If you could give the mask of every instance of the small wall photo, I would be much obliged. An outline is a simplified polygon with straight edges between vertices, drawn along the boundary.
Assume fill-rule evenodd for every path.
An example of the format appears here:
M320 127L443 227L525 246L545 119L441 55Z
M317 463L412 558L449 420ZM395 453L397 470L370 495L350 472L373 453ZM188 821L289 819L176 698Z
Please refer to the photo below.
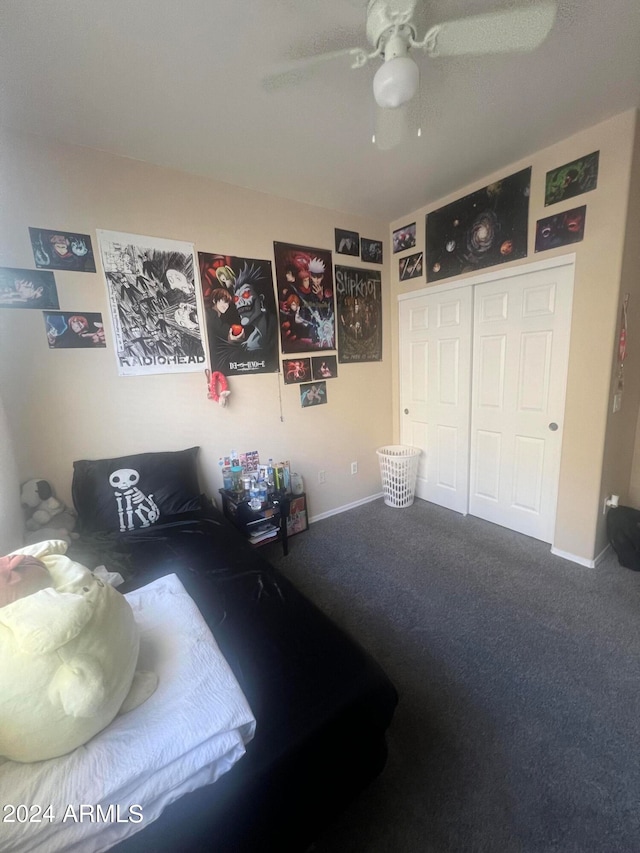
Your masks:
M285 384L293 384L307 382L312 379L312 375L310 358L301 358L283 359L283 375Z
M599 164L599 150L586 156L575 160L562 166L547 172L545 182L545 206L569 199L597 188Z
M400 281L404 281L422 276L423 270L423 252L412 254L399 259L399 277Z
M53 272L16 268L0 267L0 308L59 309L59 302L55 279Z
M30 238L36 266L41 269L50 269L86 272L96 272L96 268L91 240L89 235L79 233L29 227Z
M536 224L535 252L539 252L578 242L583 240L586 221L586 205L578 208L538 220Z
M416 222L402 227L393 232L393 253L396 253L416 246Z
M352 255L357 257L360 252L360 238L359 233L335 228L335 252L343 254Z
M300 386L300 392L301 404L302 408L315 406L327 403L326 381L319 381Z
M374 240L362 237L361 240L361 261L380 264L383 264L383 245L382 241Z
M337 355L328 355L326 356L318 356L312 358L312 372L314 380L320 380L334 378L338 376L337 361Z
M104 348L106 345L103 319L101 313L75 312L43 312L49 348L53 349L72 348Z

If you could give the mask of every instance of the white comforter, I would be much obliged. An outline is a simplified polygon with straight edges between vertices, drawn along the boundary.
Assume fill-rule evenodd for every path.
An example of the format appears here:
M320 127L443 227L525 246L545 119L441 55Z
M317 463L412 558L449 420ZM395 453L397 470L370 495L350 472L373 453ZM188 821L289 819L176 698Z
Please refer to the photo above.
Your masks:
M153 669L159 676L158 688L151 698L136 710L115 719L102 733L69 755L30 765L0 760L0 849L5 853L56 853L95 853L106 850L158 817L166 806L188 791L215 781L245 754L245 745L255 733L255 719L238 684L194 602L174 574L127 595L141 631L140 669Z

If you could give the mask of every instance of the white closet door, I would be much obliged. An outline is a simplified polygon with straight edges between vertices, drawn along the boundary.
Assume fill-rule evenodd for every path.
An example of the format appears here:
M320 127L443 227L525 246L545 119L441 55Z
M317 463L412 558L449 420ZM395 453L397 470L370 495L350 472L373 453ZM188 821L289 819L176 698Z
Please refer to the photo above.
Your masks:
M416 496L463 513L467 513L469 482L470 363L471 355L472 287L462 287L420 296L400 302L400 373L401 443L419 447L422 451L416 487Z
M562 438L573 290L573 266L569 265L500 279L475 286L471 429L471 452L469 513L547 542L553 542Z

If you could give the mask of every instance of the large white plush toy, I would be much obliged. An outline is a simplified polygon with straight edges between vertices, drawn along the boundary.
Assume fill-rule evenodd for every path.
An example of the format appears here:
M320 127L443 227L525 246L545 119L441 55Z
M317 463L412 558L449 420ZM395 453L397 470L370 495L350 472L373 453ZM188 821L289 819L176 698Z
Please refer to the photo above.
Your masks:
M109 724L119 712L130 710L145 701L155 689L158 678L152 673L136 673L139 645L139 636L132 610L125 597L86 568L66 557L67 544L61 540L51 540L28 546L0 559L0 755L21 762L33 762L62 755L86 742Z

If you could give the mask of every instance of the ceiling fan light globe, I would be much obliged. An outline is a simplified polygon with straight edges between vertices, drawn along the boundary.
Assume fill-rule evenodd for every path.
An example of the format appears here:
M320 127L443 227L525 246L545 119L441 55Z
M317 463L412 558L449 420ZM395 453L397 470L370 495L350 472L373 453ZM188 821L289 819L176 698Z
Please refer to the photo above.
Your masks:
M377 104L383 108L396 108L409 101L414 97L417 91L419 80L419 69L414 60L407 56L392 58L380 66L374 77L373 84L374 96Z

